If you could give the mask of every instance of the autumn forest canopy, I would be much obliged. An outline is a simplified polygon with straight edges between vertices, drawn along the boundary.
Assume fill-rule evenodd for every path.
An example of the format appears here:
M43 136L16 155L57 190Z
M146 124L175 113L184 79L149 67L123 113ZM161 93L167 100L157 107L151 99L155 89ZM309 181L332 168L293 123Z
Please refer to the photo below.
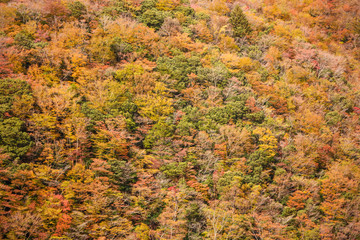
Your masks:
M0 239L67 239L196 240L200 239L227 240L293 239L298 240L360 240L360 5L358 0L52 0L0 0Z

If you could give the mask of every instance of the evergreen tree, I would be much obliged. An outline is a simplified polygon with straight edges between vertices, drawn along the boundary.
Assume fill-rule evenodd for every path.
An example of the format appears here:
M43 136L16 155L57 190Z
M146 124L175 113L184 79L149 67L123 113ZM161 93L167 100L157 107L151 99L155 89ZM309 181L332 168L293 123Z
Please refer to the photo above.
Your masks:
M232 11L231 14L230 18L230 22L233 28L233 33L234 37L239 37L239 38L243 37L251 32L251 28L249 23L247 19L240 6L238 5L236 5Z

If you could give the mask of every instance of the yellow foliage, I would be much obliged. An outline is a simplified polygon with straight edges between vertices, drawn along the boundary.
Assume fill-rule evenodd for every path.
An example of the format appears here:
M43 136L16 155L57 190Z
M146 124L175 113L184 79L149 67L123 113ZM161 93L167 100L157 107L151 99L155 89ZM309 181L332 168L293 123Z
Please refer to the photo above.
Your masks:
M250 71L252 68L253 64L252 60L248 57L241 57L239 60L238 64L237 62L237 67L241 70L246 71Z
M90 183L93 181L94 174L95 173L90 170L85 168L85 165L78 163L67 173L67 177L72 181L75 182Z
M115 159L119 156L123 156L127 154L127 135L124 129L125 129L126 125L124 117L120 116L114 118L110 118L106 119L104 123L99 122L97 128L98 132L93 138L95 143L95 147L97 155L102 159L111 160Z
M273 157L276 155L276 149L278 148L277 144L277 140L270 129L261 127L256 127L258 128L254 129L253 134L258 135L259 135L259 140L260 144L259 145L259 149L269 153L270 156Z
M289 82L290 83L294 83L305 82L308 80L310 73L305 69L299 66L293 66L292 68L286 71L286 77Z
M230 71L234 72L245 71L249 71L253 68L253 64L252 60L248 57L238 57L237 55L229 53L228 53L221 55L221 59L226 66L227 67L228 67Z
M14 22L12 22L16 15L16 9L15 7L11 7L7 5L4 3L0 3L0 27L1 29L5 28L8 24L12 24Z
M15 73L19 73L24 72L25 69L24 68L22 65L20 56L19 56L15 54L11 54L9 57L9 60L12 65L12 69L14 72Z
M140 110L140 114L154 121L157 121L161 119L165 118L171 114L174 110L172 106L172 99L167 97L166 98L166 93L167 89L164 83L158 82L157 82L153 91L143 96L139 96L139 98L134 102L139 106Z
M276 26L275 24L274 30L275 34L286 39L290 40L292 37L290 30L289 31L288 27L285 27L281 25L277 24Z
M220 49L216 48L213 48L208 50L206 55L201 59L201 62L204 67L208 67L209 68L213 67L212 61L213 62L219 59L221 55Z
M142 223L141 224L135 227L135 233L136 233L139 240L149 240L150 238L149 233L150 235L150 229L146 224Z
M24 118L27 114L31 115L32 114L31 110L33 109L33 105L35 102L34 98L31 96L27 95L23 95L21 96L16 96L13 103L12 108L12 112L18 116Z
M175 36L171 36L169 39L169 46L174 47L172 48L177 48L183 51L199 52L203 50L204 44L200 42L193 42L191 38L189 37L187 33L182 33L184 34L179 34Z
M73 52L71 58L71 68L73 72L72 73L72 77L75 79L79 78L84 70L87 62L87 57L83 54L79 52Z
M178 0L158 0L157 4L156 5L157 9L164 11L170 11L172 10L180 4L180 1Z
M115 221L111 221L111 224L115 226L110 229L110 233L114 236L127 236L131 230L132 228L132 223L128 220L125 218L120 217ZM109 226L109 222L108 224L104 223L102 227L101 225L101 229L103 229L106 227L104 226ZM124 239L123 237L122 239Z
M293 97L287 99L287 104L289 111L293 111L296 110L297 106L296 105Z
M326 92L313 85L309 86L311 87L306 88L303 92L304 96L308 99L310 104L314 105L322 103L326 103L328 101Z
M305 40L305 37L303 32L299 29L294 29L291 33L292 36L296 38L298 38L302 40Z
M268 51L265 57L265 59L272 63L273 64L279 60L281 59L281 53L277 47L273 46L271 46Z
M306 133L318 133L321 127L324 123L324 120L322 116L318 114L312 112L308 109L305 109L305 110L297 112L296 114L297 120L297 124L296 124L299 129Z
M60 82L60 80L56 75L56 70L53 68L47 65L37 66L38 65L33 65L29 68L28 73L28 74L33 81L42 85L46 85L51 86Z
M116 79L120 81L129 81L133 82L134 81L136 76L138 76L142 75L145 71L143 67L141 65L133 63L129 63L122 66L125 66L120 70L116 71L115 76Z
M126 42L135 46L141 46L141 45L149 47L153 45L160 37L154 32L154 29L146 27L142 24L139 24L134 21L129 20L124 18L120 18L115 21L110 23L108 27L107 26L107 31L109 39L116 37L120 38ZM99 36L103 35L103 32L99 32Z
M73 142L77 144L77 148L79 143L80 142L87 139L87 133L86 128L89 122L89 120L81 115L83 114L77 114L80 116L74 116L70 118L67 118L62 125L62 128L64 133L67 138L69 143Z
M256 12L248 11L247 11L243 13L245 13L248 20L251 25L254 26L254 29L261 28L263 28L266 23L266 20L259 16L258 16Z
M220 36L220 42L218 44L222 51L226 52L227 51L235 51L239 50L239 48L236 44L235 40L232 38L223 34L221 35Z
M221 0L213 0L210 5L209 8L209 10L213 11L217 13L219 14L217 15L225 15L230 12L230 9L227 7L226 2L227 1Z
M53 41L53 44L58 47L62 48L66 48L70 49L71 48L75 48L81 45L86 39L86 29L77 27L75 24L71 23L65 23L65 24L55 41Z
M22 28L28 32L32 34L35 34L38 29L38 25L36 21L32 20L28 22L22 27Z
M44 222L44 225L43 225L45 229L51 229L55 227L60 216L62 211L60 207L60 203L55 203L56 200L53 198L51 198L47 200L38 210L41 214L41 217ZM56 207L55 209L56 205L58 205L57 208Z
M271 5L266 6L263 8L264 14L268 19L274 19L281 15L281 11L278 7L277 5L273 4Z

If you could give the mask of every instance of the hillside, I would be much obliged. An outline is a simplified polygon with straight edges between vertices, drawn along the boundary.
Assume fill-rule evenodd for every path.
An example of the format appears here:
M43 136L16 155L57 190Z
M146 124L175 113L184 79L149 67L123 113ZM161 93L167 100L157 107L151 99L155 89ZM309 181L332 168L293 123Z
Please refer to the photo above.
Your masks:
M138 240L198 239L227 240L294 239L303 240L360 239L360 6L358 0L212 0L0 0L0 239L129 239Z

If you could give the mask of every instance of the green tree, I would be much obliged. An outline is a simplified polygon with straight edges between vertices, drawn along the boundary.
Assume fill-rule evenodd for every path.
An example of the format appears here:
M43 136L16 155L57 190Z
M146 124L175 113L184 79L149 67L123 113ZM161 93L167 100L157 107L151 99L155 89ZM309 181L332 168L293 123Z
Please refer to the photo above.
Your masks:
M85 15L86 10L86 6L82 3L79 1L74 1L76 2L72 2L68 4L68 8L70 11L72 16L76 17L74 18L80 18L84 13Z
M121 39L119 37L115 37L110 45L110 49L111 51L115 56L116 61L121 61L121 60L126 58L126 56L132 52L133 52L133 49L131 45L125 42Z
M237 4L231 12L230 17L230 22L233 28L233 32L234 36L240 38L245 36L251 32L251 27L247 19L240 6L238 5Z
M17 118L13 117L0 121L0 147L4 152L9 154L11 158L17 160L21 157L27 153L32 144L29 135L25 131L24 122Z
M168 15L161 11L160 11L155 8L151 8L153 9L146 10L139 19L149 27L153 28L157 30L160 28L164 21L164 20L167 16Z
M34 36L33 38L32 34L25 30L21 30L18 34L17 33L14 39L15 40L15 44L22 48L26 49L30 49L34 47Z
M1 79L0 82L0 147L4 153L9 155L11 160L18 160L27 153L32 144L30 137L26 131L25 126L25 122L18 118L25 118L28 114L32 104L32 98L29 85L24 81L16 79ZM7 164L10 162L6 161L3 163Z
M175 89L180 90L186 88L189 83L189 79L188 75L192 73L197 74L201 66L200 57L194 55L190 57L186 57L185 55L181 53L172 58L166 57L159 57L157 61L157 69L160 73L165 74L169 74L172 78L176 80L175 86L170 86Z
M18 113L20 109L13 109L18 105L24 105L20 102L28 97L31 97L31 93L30 86L24 81L16 79L0 79L0 118L4 118L4 114L12 115L10 116L14 115L14 112ZM22 106L18 106L19 108ZM21 112L20 114L17 115L21 115Z

